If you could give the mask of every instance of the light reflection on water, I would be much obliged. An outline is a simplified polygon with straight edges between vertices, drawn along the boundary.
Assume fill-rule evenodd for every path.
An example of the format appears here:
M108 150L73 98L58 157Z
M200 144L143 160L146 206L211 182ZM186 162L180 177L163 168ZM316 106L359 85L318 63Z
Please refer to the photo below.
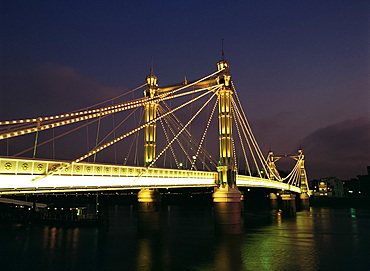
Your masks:
M34 227L0 232L0 250L6 270L178 270L356 270L367 270L368 256L370 252L370 210L354 209L307 208L299 211L289 202L284 205L254 210L244 208L242 218L242 234L236 235L223 234L215 230L215 217L212 205L164 205L158 213L160 226L139 230L138 221L143 221L136 205L116 205L110 207L110 228L80 227L71 228L55 227ZM153 221L158 219L149 216Z

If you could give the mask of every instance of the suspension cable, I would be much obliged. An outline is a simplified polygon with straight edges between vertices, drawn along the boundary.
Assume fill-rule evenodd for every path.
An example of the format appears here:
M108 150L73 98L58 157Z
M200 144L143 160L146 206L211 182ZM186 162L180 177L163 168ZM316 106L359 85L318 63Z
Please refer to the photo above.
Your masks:
M140 98L136 100L120 104L113 106L91 110L86 110L78 112L73 112L60 115L43 117L34 118L30 119L14 120L6 120L0 122L0 126L4 125L8 125L28 123L40 121L44 121L56 119L76 116L105 111L110 110L113 108L116 108L133 105L140 102L145 101L150 101L159 97L160 98L164 97L168 95L190 87L195 85L223 71L223 69L221 69L192 83L186 85L177 89L172 90L168 93L163 93L153 98L143 97L145 98ZM129 92L123 94L119 96L108 100L98 104L97 105L116 99L142 87L147 84L143 84L143 85ZM4 135L0 135L0 139L12 137L12 135L8 134L5 137L5 133ZM85 108L91 108L91 106ZM36 133L36 130L32 131ZM206 89L208 88L203 88ZM20 133L23 134L25 133Z
M170 120L176 125L174 126L180 125L182 128L183 124L180 119L179 120L175 114L171 114L168 118ZM202 150L207 157L214 166L217 167L217 161L214 159L212 157L207 151L207 150L202 147ZM195 137L190 134L188 130L186 128L185 133L186 134L181 136L183 136L186 140L185 135L190 139L195 145L196 147L197 145L197 141ZM168 108L169 108L167 104L164 101L164 105ZM217 87L216 91L218 89Z
M215 110L219 101L219 100L218 96L217 98L214 105L207 123L203 134L199 144L196 152L195 159L193 159L192 165L192 169L196 167L194 166L196 162L201 148L206 135L210 124L212 120Z
M116 129L117 129L132 115L139 109L137 108L135 108L130 114L123 119L120 123L101 140L96 144L98 145L103 144L101 143L105 141L104 140L108 138L112 133L115 133ZM114 137L115 139L115 136Z
M243 133L245 138L251 155L257 170L260 177L262 178L257 162L253 151L247 136L246 134L246 130L244 126L243 127L242 122L239 110L238 109L235 105L235 101L233 104L233 99L231 99L232 103L232 107L233 107L235 112L237 113L236 116L241 126L242 130Z
M232 83L232 87L234 91L235 95L237 99L238 104L241 110L243 118L242 118L245 123L247 126L250 133L251 138L254 146L255 146L258 156L259 156L262 163L267 165L268 166L267 162L266 162L254 136L251 129L245 114L239 98L236 90L234 86L233 82L230 83Z
M134 138L133 138L128 151L127 150L127 154L124 160L123 164L126 165L127 162L133 146L136 141L137 143L137 139L139 136L140 132L139 132L135 134ZM144 114L144 110L141 110L140 115L139 125L141 125ZM135 159L134 157L134 165L135 163L136 157Z
M73 129L66 132L50 139L38 144L37 147L39 147L50 142L51 141L57 139L66 135L77 130L86 126L88 127L88 125L93 123L99 120L97 119L89 123L86 123ZM31 147L27 149L17 153L12 156L16 157L29 151L33 149L35 147ZM107 117L108 116L104 116L103 118Z
M138 107L144 106L147 104L154 102L158 103L162 101L179 97L206 90L214 89L217 86L212 86L214 87L209 87L190 91L167 97L163 94L150 99L146 97L135 100L117 105L99 109L67 114L64 115L33 119L33 120L37 121L42 122L48 121L60 118L67 118L79 115L81 113L88 115L70 119L54 123L45 123L45 125L39 126L32 128L13 131L8 133L0 134L0 140L4 139L23 135L36 132L41 130L45 130L70 124L94 118L103 116Z
M160 119L161 126L163 131L164 132L167 143L167 145L170 141L166 130L164 126L163 121L164 120ZM177 158L175 155L172 145L171 147L170 145L170 149L173 157L178 168L180 168L179 165ZM159 110L158 111L159 113Z
M187 102L186 102L170 111L146 123L135 129L134 129L127 133L95 149L75 160L57 168L53 171L48 172L46 175L42 175L37 177L32 180L35 180L41 178L43 178L54 175L55 173L83 160L92 155L104 149L133 134L148 126L162 118L189 104L203 97L209 93L213 91L211 90L208 91L202 94Z
M191 161L191 159L188 153L183 145L179 139L177 139L177 143L178 143L181 149L184 153L188 160ZM176 134L170 125L171 124L167 121L167 117L168 118L170 117L168 116L165 118L164 119L170 130L173 136L177 135ZM163 115L166 111L160 106L159 108L163 113ZM179 163L177 166L179 167Z
M254 139L253 134L247 121L245 117L245 115L243 111L241 109L241 114L240 112L238 107L237 107L234 99L232 99L232 103L234 104L234 108L235 108L239 115L239 119L242 127L244 127L249 136L249 137L258 157L261 162L261 164L266 173L266 169L265 164L267 165L267 163L264 159L263 155L260 153L259 148L257 143ZM244 119L243 117L244 115Z
M237 118L235 117L234 119L235 125L237 129L238 134L242 149L243 153L246 163L247 168L250 176L251 176L251 173L248 160L244 146L242 138L240 132L239 126L237 120ZM237 116L236 115L234 107L233 106L231 107L233 114L233 115Z
M172 134L174 135L176 134L172 128L169 122L172 122L172 125L178 129L181 129L179 128L184 126L183 125L180 120L175 116L177 115L172 114L172 116L170 115L164 119L170 129ZM196 140L191 134L189 134L187 130L185 130L185 134L181 134L181 136L185 139L183 140L189 141L189 140L194 144L196 144L197 141ZM216 167L217 167L216 163L209 153L203 148L202 149L203 153L206 155L210 162L212 164ZM177 140L182 150L186 156L188 160L192 160L191 159L188 153L187 153L180 140ZM206 165L205 165L209 171L211 171L209 167ZM179 127L176 126L181 126ZM188 138L185 137L187 136Z
M98 124L96 137L96 141L95 148L97 148L98 144L98 140L100 128L101 119L101 115L98 120ZM93 159L94 164L96 160L96 157L97 153L95 153Z
M144 84L130 91L113 98L85 108L73 111L72 112L60 115L41 117L28 119L14 120L10 120L2 121L0 122L0 126L5 125L10 125L19 124L30 123L40 121L45 121L75 116L88 114L108 110L112 108L118 108L114 106L113 106L102 108L91 110L87 110L90 108L114 100L130 93L146 85L147 84ZM137 101L135 100L132 102L134 103ZM130 102L127 103L130 104Z
M154 165L155 163L159 158L168 148L178 137L186 128L195 118L204 108L211 100L217 93L218 95L218 91L214 93L206 102L194 115L184 126L171 141L157 156L147 167L147 169ZM144 173L143 171L142 174Z

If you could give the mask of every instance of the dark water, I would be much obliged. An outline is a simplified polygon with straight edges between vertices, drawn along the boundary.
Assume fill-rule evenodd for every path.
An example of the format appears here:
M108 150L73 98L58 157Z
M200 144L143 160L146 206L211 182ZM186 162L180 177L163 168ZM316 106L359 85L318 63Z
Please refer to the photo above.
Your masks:
M109 207L110 227L61 227L39 226L15 229L2 229L0 235L1 270L370 270L370 209L343 208L339 209L312 207L306 210L294 212L294 208L279 207L254 209L247 206L243 211L242 220L242 235L227 235L215 231L213 209L212 205L196 204L169 205L163 204L157 218L153 217L153 232L138 228L138 215L137 204L132 205L113 205Z

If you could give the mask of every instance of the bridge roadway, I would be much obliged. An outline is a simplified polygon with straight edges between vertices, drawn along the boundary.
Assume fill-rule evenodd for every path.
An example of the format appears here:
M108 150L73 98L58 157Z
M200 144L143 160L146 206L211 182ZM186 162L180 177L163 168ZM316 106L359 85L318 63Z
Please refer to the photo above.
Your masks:
M24 194L70 192L91 191L105 191L135 189L154 188L175 188L198 187L216 187L217 172L156 168L150 168L107 164L87 163L82 163L74 164L52 175L43 178L39 178L56 168L69 163L65 161L32 159L24 159L5 157L0 157L0 195ZM236 183L238 187L257 187L270 188L301 193L300 188L276 181L255 177L241 175L237 175Z

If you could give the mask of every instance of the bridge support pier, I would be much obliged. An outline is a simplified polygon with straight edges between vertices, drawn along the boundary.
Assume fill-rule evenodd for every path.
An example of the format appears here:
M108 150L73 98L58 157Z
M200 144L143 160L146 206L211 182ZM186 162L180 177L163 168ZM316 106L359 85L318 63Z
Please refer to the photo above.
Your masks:
M235 185L235 187L231 187L227 185L228 186L216 188L214 193L213 194L213 200L215 203L219 203L221 202L225 203L232 202L240 203L241 201L241 193Z
M295 217L296 215L296 194L284 192L280 195L282 200L281 207L281 214L285 217Z
M303 200L308 200L309 199L309 195L306 193L301 193L300 195L300 199Z
M292 193L284 193L282 194L281 195L281 199L284 200L290 200L295 201L296 197L296 195Z
M219 165L217 168L218 173L217 186L218 186L213 194L215 217L216 221L215 222L216 230L220 230L221 233L234 234L241 234L241 194L236 185L236 164L234 154L235 153L232 134L232 103L231 105L233 91L231 87L231 78L229 74L229 63L225 58L223 50L222 53L222 59L216 64L220 73L216 80L218 84L223 84L223 87L218 91L219 119Z
M157 189L143 189L138 192L138 202L143 203L159 203L161 200L161 196Z
M269 198L272 200L277 200L278 198L277 194L275 193L270 193Z

